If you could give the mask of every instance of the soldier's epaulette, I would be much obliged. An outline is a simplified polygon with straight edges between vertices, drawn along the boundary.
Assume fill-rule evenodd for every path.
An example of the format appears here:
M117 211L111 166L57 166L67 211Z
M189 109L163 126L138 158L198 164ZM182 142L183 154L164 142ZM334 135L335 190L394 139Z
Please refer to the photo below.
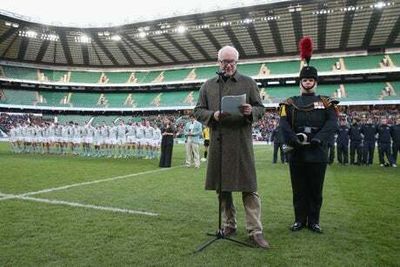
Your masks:
M333 98L326 96L320 96L321 100L323 103L325 107L326 108L332 105L336 106L339 102L339 101Z
M290 106L293 105L294 102L292 98L288 97L290 98L288 98L282 102L279 103L279 106L284 105Z

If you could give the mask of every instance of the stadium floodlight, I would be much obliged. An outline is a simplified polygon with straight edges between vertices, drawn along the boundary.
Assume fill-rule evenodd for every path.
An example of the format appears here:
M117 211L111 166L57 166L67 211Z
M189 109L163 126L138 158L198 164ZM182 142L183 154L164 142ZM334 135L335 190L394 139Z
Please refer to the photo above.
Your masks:
M38 33L32 30L29 30L25 32L25 36L31 38L36 38L38 34Z
M281 83L278 81L268 81L267 84L270 85L278 85Z
M243 24L249 24L254 22L254 20L250 18L247 18L243 20Z
M44 33L40 35L40 39L52 41L57 41L59 40L59 36L55 34L48 34Z
M84 34L83 34L79 36L76 36L75 38L75 42L84 43L91 43L91 38Z
M138 33L138 37L143 38L145 38L147 35L147 33L143 31L141 31Z
M120 41L122 39L121 36L117 35L113 35L112 37L111 35L111 40L116 41Z
M182 33L186 32L187 28L183 25L179 25L178 27L177 25L176 32L181 33Z
M286 80L285 83L288 84L294 84L297 82L294 80Z

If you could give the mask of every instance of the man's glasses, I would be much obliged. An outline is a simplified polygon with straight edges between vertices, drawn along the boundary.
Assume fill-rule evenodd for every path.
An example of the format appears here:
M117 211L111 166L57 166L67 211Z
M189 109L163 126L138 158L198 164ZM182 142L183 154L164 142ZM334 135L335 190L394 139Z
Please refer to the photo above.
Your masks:
M236 65L237 64L236 60L220 60L219 62L224 65L228 65L228 64L232 65Z

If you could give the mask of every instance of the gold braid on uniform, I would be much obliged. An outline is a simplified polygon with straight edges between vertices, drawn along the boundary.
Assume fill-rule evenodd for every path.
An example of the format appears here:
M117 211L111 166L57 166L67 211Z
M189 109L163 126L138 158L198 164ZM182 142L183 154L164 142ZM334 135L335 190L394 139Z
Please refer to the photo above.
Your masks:
M338 108L337 105L340 102L335 99L325 96L320 96L321 99L326 109L327 108L331 106L333 106L334 109L337 115L340 113Z

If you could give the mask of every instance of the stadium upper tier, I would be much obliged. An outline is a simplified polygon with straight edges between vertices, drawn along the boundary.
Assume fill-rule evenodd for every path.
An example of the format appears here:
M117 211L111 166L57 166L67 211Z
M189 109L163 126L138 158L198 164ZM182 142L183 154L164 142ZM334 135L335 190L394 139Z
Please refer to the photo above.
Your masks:
M95 92L65 92L43 91L33 91L9 89L0 89L0 104L11 106L19 105L36 107L61 108L72 109L70 108L109 109L116 109L139 110L149 109L154 110L160 109L191 108L196 104L198 97L199 90L187 91L145 92L109 92L105 93ZM371 102L379 102L390 100L400 101L400 82L375 82L371 83L359 83L327 85L318 85L317 94L333 97L339 100L344 104L361 104ZM292 86L277 86L260 89L260 95L263 101L266 106L277 106L278 103L291 96L299 94L299 88L296 84Z
M144 71L102 71L54 70L3 65L0 68L0 75L4 78L54 83L53 82L87 84L134 84L169 83L188 81L199 81L215 76L217 65L211 66L187 67L179 69L171 69ZM400 53L395 54L386 54L362 56L350 56L331 58L318 58L312 59L311 64L321 72L327 73L332 72L337 73L349 71L363 71L367 70L400 68ZM298 60L264 62L256 63L242 63L238 65L239 72L257 78L291 75L296 75L302 67L302 63Z

